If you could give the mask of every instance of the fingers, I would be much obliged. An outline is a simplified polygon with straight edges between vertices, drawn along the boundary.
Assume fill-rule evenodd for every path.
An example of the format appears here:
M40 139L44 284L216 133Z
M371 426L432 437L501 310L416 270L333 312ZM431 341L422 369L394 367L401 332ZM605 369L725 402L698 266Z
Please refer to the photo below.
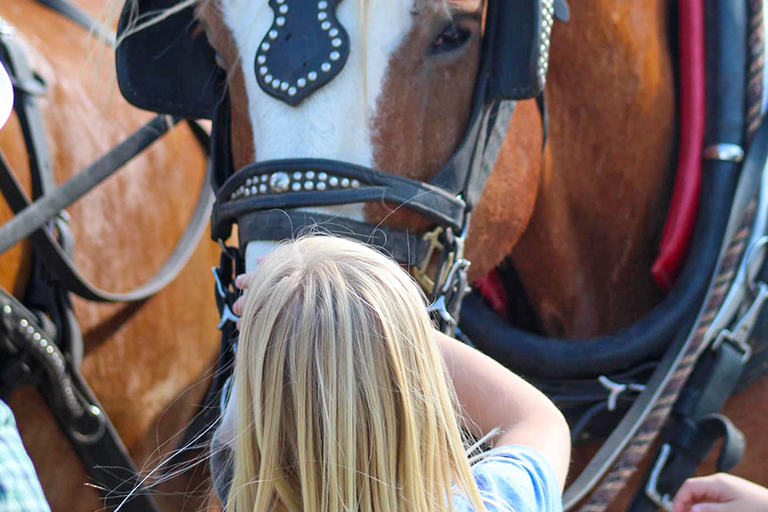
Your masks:
M673 512L708 512L725 511L729 509L723 508L729 502L737 498L734 488L734 478L729 475L717 474L709 476L689 479L684 482L674 499Z
M251 280L249 274L239 274L235 279L235 286L239 289L245 291L249 286ZM233 303L232 310L234 314L240 316L242 312L244 305L245 295L243 294Z
M239 316L242 315L243 310L244 306L245 296L240 296L234 303L232 307L232 311L235 315Z
M249 287L251 283L253 275L253 271L236 276L234 283L237 288L243 291L243 294L232 304L232 311L235 315L240 316L242 315L245 301L245 292ZM239 318L235 325L238 331L241 326L241 322ZM263 262L264 256L262 256L257 259L257 265Z
M235 286L240 289L244 289L248 287L250 283L250 279L248 279L248 274L241 274L235 277Z
M690 508L690 512L729 512L733 509L732 505L724 503L702 503L694 505Z
M247 289L250 284L253 272L253 271L246 273L236 276L235 281L235 286L240 289ZM256 263L257 265L261 264L265 257L266 256L262 256L256 259Z
M722 501L720 498L722 492L717 481L710 477L692 478L685 481L675 497L673 509L673 512L689 512L694 504L704 502L718 502Z
M243 292L240 297L238 297L232 306L232 311L236 316L241 316L243 312L245 300L245 291L250 286L251 278L250 274L240 274L235 279L235 286ZM239 330L241 322L238 320L235 327Z

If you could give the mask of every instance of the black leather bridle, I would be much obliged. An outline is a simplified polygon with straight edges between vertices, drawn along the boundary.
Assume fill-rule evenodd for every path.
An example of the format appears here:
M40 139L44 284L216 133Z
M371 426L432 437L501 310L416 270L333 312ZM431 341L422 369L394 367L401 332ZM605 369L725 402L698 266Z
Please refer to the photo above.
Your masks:
M472 211L491 172L509 124L516 100L541 96L548 64L550 37L555 18L568 19L565 0L488 0L481 66L476 81L468 127L456 153L428 184L344 162L309 159L261 162L235 170L231 159L230 108L223 75L216 71L214 50L202 38L191 35L195 22L191 7L144 29L131 33L134 23L175 4L173 0L139 0L138 5L128 1L117 34L128 34L117 49L118 84L127 100L140 108L189 118L202 117L214 119L212 148L214 185L217 197L212 218L212 239L219 241L228 239L233 224L238 222L241 253L250 240L280 240L296 236L293 227L320 224L327 230L369 241L411 268L431 297L437 322L447 332L456 328L461 301L467 288L466 273L469 263L464 257L463 247ZM253 69L260 87L274 98L293 106L333 79L343 66L349 51L349 40L334 14L338 1L275 0L269 3L274 12L273 24L258 47ZM371 224L307 214L300 209L315 206L384 201L414 211L434 224L428 233L415 234ZM274 216L274 210L285 212Z

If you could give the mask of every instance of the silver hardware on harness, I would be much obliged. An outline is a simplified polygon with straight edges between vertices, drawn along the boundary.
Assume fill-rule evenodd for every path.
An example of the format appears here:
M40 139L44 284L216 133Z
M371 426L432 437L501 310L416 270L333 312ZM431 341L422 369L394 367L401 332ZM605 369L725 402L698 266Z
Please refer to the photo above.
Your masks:
M232 312L229 305L225 302L222 308L220 321L217 327L220 331L227 322L231 322L236 323L240 318ZM218 267L212 267L212 273L214 276L217 295L224 301L226 297L226 294L220 279L218 271Z
M427 312L436 316L442 322L439 328L447 333L453 331L458 324L457 315L461 301L468 288L466 280L467 270L472 263L463 257L469 222L467 217L461 232L453 237L449 228L447 231L441 226L423 235L423 239L429 243L427 254L419 266L412 269L412 274L427 294L434 297L433 303L427 307ZM439 250L441 257L445 259L439 266L436 277L432 279L427 273L430 263ZM442 235L447 235L445 241L441 240Z
M92 420L96 422L96 428L91 432L82 432L75 428L69 428L71 435L82 443L89 444L96 442L102 438L106 429L106 420L100 408L92 404L88 404L85 409L81 417L85 417L86 415Z
M743 161L745 153L742 147L738 145L729 143L721 143L708 146L702 150L702 157L704 160L715 161L722 161L739 163Z
M436 313L442 320L451 325L454 325L456 321L455 320L452 315L448 312L446 304L445 295L441 294L432 304L428 306L426 310L428 314Z
M712 346L712 350L717 350L724 341L730 342L743 352L742 358L746 361L751 357L752 352L752 348L748 341L765 303L768 298L768 285L762 282L759 282L754 285L757 291L752 302L744 313L732 329L724 329L719 333Z
M240 318L232 312L228 304L223 307L220 321L217 325L217 329L221 330L226 323L232 321L230 322L236 323Z
M621 394L628 390L637 392L639 393L645 390L645 385L633 383L626 384L622 383L617 383L604 375L598 376L598 381L609 393L607 400L607 406L609 411L614 411L616 408L618 399Z
M659 455L650 474L645 490L646 495L654 504L668 512L671 512L673 508L673 502L669 494L662 494L658 491L657 486L659 478L669 457L671 450L671 446L666 443L661 446Z

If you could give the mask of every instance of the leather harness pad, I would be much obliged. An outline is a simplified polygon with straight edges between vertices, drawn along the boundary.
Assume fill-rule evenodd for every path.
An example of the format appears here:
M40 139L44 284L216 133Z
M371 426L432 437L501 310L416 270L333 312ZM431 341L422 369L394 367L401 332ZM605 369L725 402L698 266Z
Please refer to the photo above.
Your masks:
M293 106L299 104L302 100L334 78L344 66L349 54L349 40L346 32L335 16L337 0L270 0L269 4L274 12L273 24L258 48L255 60L255 71L259 85L266 93Z

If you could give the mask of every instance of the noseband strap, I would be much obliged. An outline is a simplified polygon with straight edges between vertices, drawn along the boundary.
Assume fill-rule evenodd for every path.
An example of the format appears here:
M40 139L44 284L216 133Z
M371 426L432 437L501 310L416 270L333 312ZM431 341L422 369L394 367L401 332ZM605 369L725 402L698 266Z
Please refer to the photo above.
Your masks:
M226 239L232 222L251 212L278 209L287 209L369 202L385 202L397 206L402 204L438 224L459 229L463 226L466 207L464 200L433 185L343 162L314 159L295 159L291 160L269 161L248 166L232 175L217 194L217 207L212 220L212 231L214 238ZM375 226L368 225L369 234Z
M431 244L429 239L414 233L398 230L381 225L377 226L337 216L298 210L276 210L252 212L241 217L238 224L241 254L245 253L247 242L253 240L281 241L287 238L294 238L315 230L355 239L374 247L393 259L409 267L418 267L427 259Z

